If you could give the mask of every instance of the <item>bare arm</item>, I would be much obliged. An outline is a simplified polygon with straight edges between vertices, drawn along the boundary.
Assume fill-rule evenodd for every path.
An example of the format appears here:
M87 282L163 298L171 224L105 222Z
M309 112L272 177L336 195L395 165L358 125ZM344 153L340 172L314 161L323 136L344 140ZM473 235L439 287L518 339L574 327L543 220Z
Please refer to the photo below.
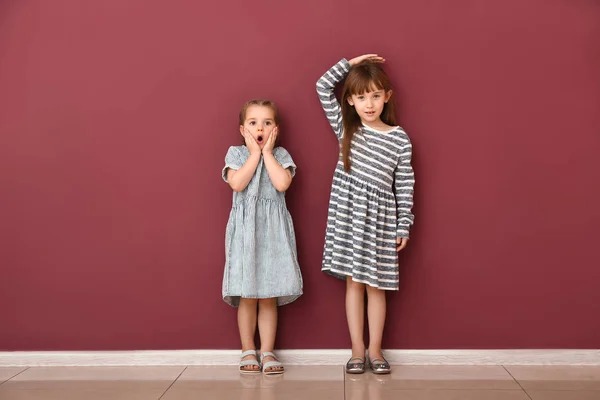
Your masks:
M251 154L242 167L238 170L229 169L227 172L227 176L228 182L230 186L234 191L239 192L243 191L247 186L252 178L255 172L259 162L260 158L260 153L258 154Z
M243 191L247 187L253 176L260 160L261 152L260 148L254 139L249 133L244 134L246 145L250 153L249 157L241 168L237 170L229 169L227 172L227 179L230 186L234 191L239 192Z
M273 132L270 136L263 150L264 163L273 186L280 192L285 192L289 187L292 181L292 174L290 170L282 167L272 153L275 141L278 134L278 128L274 128Z
M285 192L289 187L292 181L292 175L289 169L285 169L279 164L271 152L267 154L264 154L264 159L265 165L271 181L275 188L280 192Z

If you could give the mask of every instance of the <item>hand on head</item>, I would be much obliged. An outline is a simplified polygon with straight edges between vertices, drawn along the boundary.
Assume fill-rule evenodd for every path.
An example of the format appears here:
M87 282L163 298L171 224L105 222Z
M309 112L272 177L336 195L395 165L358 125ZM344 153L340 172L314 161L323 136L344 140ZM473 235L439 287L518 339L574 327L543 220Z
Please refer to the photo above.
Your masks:
M381 57L376 54L364 54L366 55L359 56L354 58L350 60L349 61L350 66L353 66L359 64L364 61L367 60L378 63L385 63L385 58Z

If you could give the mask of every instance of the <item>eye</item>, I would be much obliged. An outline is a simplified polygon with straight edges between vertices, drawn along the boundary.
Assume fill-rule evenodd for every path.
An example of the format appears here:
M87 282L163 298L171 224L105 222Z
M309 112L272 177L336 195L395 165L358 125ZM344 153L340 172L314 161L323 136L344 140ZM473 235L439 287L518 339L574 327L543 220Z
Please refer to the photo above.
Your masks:
M267 121L266 120L265 125L270 126L271 125L271 121Z
M250 127L251 126L253 126L257 123L254 121L253 121L249 122Z
M374 97L374 98L378 98L381 96L379 94L375 94Z
M364 96L363 95L359 95L358 97L357 95L357 99L362 100L364 100Z

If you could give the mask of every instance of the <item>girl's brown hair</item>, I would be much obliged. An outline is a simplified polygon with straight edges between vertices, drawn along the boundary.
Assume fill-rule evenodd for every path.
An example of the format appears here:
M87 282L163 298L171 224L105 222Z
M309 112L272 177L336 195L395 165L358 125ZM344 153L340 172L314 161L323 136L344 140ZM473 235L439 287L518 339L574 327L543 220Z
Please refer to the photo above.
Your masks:
M273 112L275 125L278 126L280 125L280 119L278 109L274 102L269 100L261 99L254 99L245 103L240 111L239 116L239 125L242 126L244 125L246 119L246 115L248 108L252 106L256 106L269 107ZM244 137L242 135L242 144L246 145Z
M380 64L369 61L365 61L352 67L347 75L343 89L341 103L343 130L343 136L341 148L345 172L349 172L351 168L350 156L352 139L357 130L362 126L361 120L354 107L349 104L348 100L353 95L357 95L378 90L384 90L387 94L392 88L388 77ZM385 105L380 116L382 121L388 125L392 126L396 125L394 96L392 95Z

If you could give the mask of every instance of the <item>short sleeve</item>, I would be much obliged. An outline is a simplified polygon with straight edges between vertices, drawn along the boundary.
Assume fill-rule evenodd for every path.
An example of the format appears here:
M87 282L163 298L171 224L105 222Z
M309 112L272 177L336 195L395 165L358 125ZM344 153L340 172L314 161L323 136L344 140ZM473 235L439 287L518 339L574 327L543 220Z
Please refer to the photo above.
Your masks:
M243 162L239 148L235 147L236 146L231 146L228 151L225 157L225 165L222 171L222 177L225 182L228 182L227 177L228 169L238 170L243 166Z
M292 177L294 177L296 170L296 166L291 156L285 148L281 147L277 147L274 152L274 156L280 165L285 169L289 168L291 173Z

